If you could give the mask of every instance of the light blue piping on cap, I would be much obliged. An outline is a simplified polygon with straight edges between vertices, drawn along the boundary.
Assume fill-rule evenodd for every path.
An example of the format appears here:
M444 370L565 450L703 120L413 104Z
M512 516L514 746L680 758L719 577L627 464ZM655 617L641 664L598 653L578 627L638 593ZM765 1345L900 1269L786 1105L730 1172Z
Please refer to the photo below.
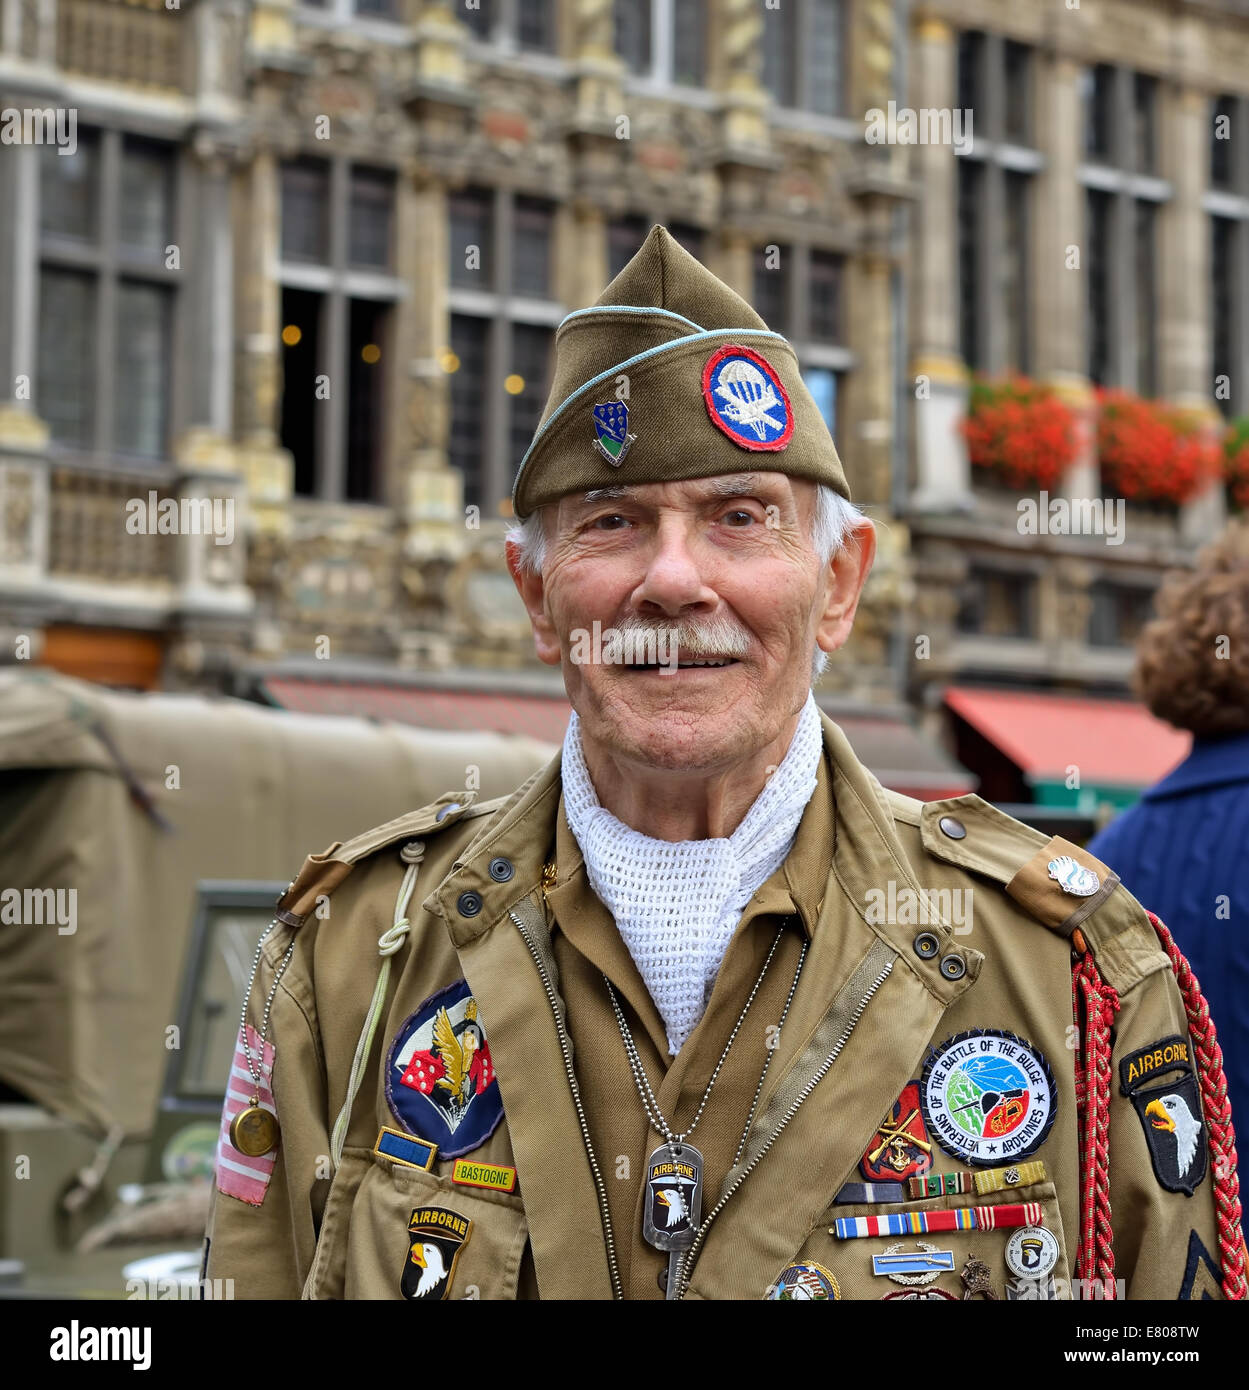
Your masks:
M657 307L622 305L596 305L569 312L560 323L559 329L570 320L583 315L606 312L632 314L657 314L674 319L698 332L703 332L702 326L683 316L672 311Z
M585 383L565 399L539 428L521 460L513 488L514 499L529 457L546 432L572 402L591 388L629 367L672 349L685 346L698 340L723 336L767 338L789 346L788 341L783 335L767 330L721 328L712 330L703 330L648 349L607 369Z

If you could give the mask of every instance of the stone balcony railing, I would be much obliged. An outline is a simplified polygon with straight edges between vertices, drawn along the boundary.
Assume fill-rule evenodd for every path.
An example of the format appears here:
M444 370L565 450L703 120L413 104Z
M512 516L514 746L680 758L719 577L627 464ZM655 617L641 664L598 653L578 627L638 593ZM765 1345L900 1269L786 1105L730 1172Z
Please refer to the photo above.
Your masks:
M133 89L167 93L188 92L192 71L188 42L191 26L189 6L167 7L164 0L2 0L4 23L0 27L4 51L7 55L56 68L67 74L122 84Z
M240 477L172 467L139 470L120 463L73 459L34 450L0 449L0 610L16 606L29 613L44 608L107 610L120 615L135 608L155 617L185 612L236 618L251 611L253 599L245 584L247 541L247 491Z

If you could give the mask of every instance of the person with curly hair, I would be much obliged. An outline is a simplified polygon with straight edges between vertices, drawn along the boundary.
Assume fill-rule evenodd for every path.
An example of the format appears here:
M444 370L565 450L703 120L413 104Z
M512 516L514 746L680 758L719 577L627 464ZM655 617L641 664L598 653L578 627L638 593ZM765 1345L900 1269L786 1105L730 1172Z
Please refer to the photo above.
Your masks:
M1194 735L1190 755L1088 844L1088 851L1118 872L1125 885L1167 922L1203 987L1222 1042L1233 1114L1249 1104L1249 522L1234 522L1198 558L1194 570L1169 573L1156 598L1157 617L1142 631L1133 683L1154 715Z

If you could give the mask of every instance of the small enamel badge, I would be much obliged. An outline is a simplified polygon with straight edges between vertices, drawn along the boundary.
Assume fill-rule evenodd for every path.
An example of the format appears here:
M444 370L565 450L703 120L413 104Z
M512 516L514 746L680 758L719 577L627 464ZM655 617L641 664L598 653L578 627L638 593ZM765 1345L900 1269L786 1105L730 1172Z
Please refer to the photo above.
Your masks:
M1130 1098L1141 1121L1156 1179L1166 1190L1191 1196L1206 1174L1208 1147L1198 1080L1192 1064L1189 1039L1175 1034L1128 1055L1120 1061L1121 1092ZM1149 1084L1161 1077L1168 1078L1157 1085Z
M830 1271L820 1264L810 1261L791 1263L780 1274L766 1296L768 1301L817 1301L838 1300L842 1297L837 1280Z
M408 1227L409 1245L400 1282L402 1295L409 1300L440 1301L448 1298L459 1254L469 1238L473 1224L471 1220L445 1208L429 1206L413 1210Z
M636 441L637 436L628 432L629 411L627 404L618 400L593 405L593 420L596 434L593 445L612 467L619 467L632 444Z
M1060 1255L1059 1243L1053 1233L1043 1226L1030 1225L1016 1230L1007 1241L1005 1256L1006 1263L1011 1272L1022 1278L1039 1279L1049 1274L1056 1266Z
M898 1182L927 1172L932 1167L932 1147L921 1112L918 1081L912 1081L906 1086L886 1117L879 1126L860 1163L861 1173L870 1181L892 1180Z
M702 377L703 395L712 422L739 447L754 451L778 451L787 447L793 432L793 414L790 401L777 371L762 355L746 347L731 345L718 349L704 366Z
M1011 1033L995 1029L978 1029L955 1035L932 1050L921 1078L920 1098L928 1130L948 1153L968 1164L987 1167L1015 1161L1033 1154L1046 1141L1056 1113L1056 1092L1051 1068L1040 1050Z
M1075 896L1088 897L1097 893L1101 885L1097 874L1081 865L1072 856L1061 856L1049 862L1048 871L1050 877L1059 883L1064 892Z
M503 1117L503 1107L485 1032L468 984L462 980L432 995L404 1022L388 1051L385 1069L385 1093L391 1111L402 1126L412 1134L433 1136L441 1158L455 1158L476 1149L491 1135Z

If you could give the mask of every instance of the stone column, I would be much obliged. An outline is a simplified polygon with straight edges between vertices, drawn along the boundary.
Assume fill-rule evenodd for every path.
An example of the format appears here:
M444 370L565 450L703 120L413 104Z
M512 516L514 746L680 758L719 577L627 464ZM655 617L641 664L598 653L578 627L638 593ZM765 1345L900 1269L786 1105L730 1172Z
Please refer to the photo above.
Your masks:
M761 50L764 24L767 18L758 0L712 0L710 75L713 86L723 94L722 136L727 148L767 146L768 142L766 111L768 98L761 81Z
M416 560L461 554L465 536L462 478L448 466L446 449L450 418L450 382L445 370L445 354L450 351L450 328L447 301L448 264L446 188L437 178L406 170L398 183L396 212L398 273L412 291L398 306L395 398L402 403L402 418L396 421L401 444L396 460L399 497L405 532L405 555Z
M1158 234L1159 310L1159 384L1162 397L1192 411L1197 427L1215 441L1222 436L1225 423L1213 403L1209 297L1204 288L1210 284L1210 233L1208 216L1200 202L1207 189L1209 125L1209 110L1207 94L1193 87L1178 87L1168 83L1162 90L1159 129L1163 175L1173 184L1173 197L1161 208ZM1218 481L1180 509L1181 537L1195 544L1214 537L1226 522L1225 489Z
M579 130L603 129L609 132L622 109L621 82L624 65L614 51L613 16L613 0L569 0L577 81L576 98L576 125Z
M911 376L916 388L915 435L917 458L917 489L910 502L918 510L968 510L972 506L967 450L957 427L967 404L967 371L959 355L956 285L956 157L950 148L939 145L914 145L912 169L922 191L913 227L913 306L911 320ZM953 109L956 92L956 43L948 22L919 13L912 46L913 107Z
M47 443L48 431L36 411L36 323L39 270L39 182L41 150L37 146L20 144L8 147L0 164L0 200L9 211L0 230L0 445L39 451Z
M253 530L286 534L291 526L287 505L293 490L293 460L279 444L280 342L281 291L276 276L280 233L280 204L277 163L272 151L259 150L235 179L233 214L236 276L235 291L234 418L239 469L248 483Z
M451 0L414 0L415 18L414 27L416 74L419 81L458 85L464 83L464 65L462 53L464 30L455 17Z
M1040 309L1032 318L1037 378L1048 382L1077 417L1077 449L1075 458L1058 489L1070 499L1093 497L1099 493L1095 430L1096 416L1094 396L1087 378L1086 308L1088 261L1084 192L1076 174L1082 155L1083 116L1079 86L1081 64L1074 58L1061 54L1048 60L1039 50L1036 55L1036 138L1046 160L1043 169L1035 176L1031 223L1034 250L1030 257L1031 299Z

